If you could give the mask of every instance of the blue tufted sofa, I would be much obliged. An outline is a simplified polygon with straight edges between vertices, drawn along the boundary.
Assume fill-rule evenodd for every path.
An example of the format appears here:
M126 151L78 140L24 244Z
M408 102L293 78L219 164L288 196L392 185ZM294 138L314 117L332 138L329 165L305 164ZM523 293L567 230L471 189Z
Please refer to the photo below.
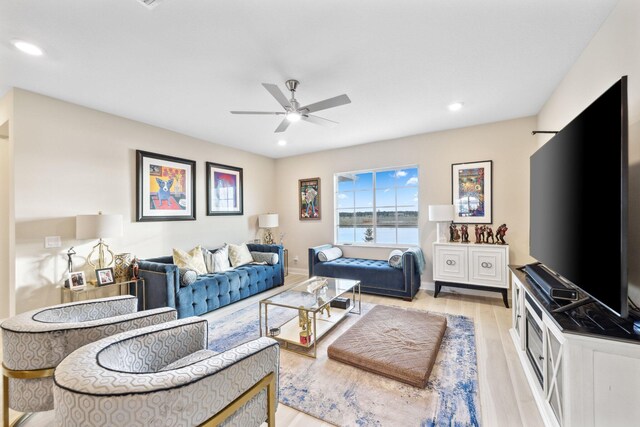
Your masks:
M139 274L145 281L145 293L147 309L166 306L176 308L179 318L183 318L203 314L264 291L284 284L284 251L282 245L270 245L248 244L249 251L254 251L278 253L279 262L274 265L244 265L225 272L202 275L192 284L182 287L180 283L178 267L174 264L172 255L143 260L139 262Z
M330 261L321 262L318 258L318 252L331 247L331 245L322 245L315 247L309 248L309 277L320 276L360 280L362 292L366 293L397 297L411 301L420 287L420 275L413 254L409 253L403 253L403 269L392 268L386 260L375 260L343 257Z

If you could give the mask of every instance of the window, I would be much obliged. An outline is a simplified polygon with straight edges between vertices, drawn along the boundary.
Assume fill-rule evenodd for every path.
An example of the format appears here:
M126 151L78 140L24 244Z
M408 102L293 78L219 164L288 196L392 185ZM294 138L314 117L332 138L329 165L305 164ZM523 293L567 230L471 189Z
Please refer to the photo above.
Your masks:
M335 225L335 243L342 243L383 245L406 245L419 243L418 230L418 166L402 168L339 173L334 176L335 194Z

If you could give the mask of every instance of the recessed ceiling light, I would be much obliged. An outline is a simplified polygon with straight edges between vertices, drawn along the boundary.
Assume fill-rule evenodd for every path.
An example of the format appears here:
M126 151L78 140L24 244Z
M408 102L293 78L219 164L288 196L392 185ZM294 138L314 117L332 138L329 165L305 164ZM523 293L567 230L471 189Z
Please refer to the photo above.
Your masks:
M286 140L280 140L276 143L280 146L286 146L287 142Z
M449 104L449 106L448 107L450 111L458 111L462 108L464 104L461 102L456 102Z
M25 41L19 40L13 40L12 43L17 49L27 54L34 56L40 56L44 54L43 50L39 47L31 43Z

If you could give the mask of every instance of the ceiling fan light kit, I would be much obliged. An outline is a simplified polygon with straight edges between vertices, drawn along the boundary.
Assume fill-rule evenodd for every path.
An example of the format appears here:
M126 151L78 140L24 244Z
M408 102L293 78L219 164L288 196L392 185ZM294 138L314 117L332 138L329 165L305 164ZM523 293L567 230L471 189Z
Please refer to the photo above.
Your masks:
M349 104L351 101L346 94L341 95L301 107L295 96L295 92L300 84L299 80L291 79L285 82L286 87L291 93L291 99L287 99L281 90L274 84L262 83L263 87L269 92L284 109L284 112L237 111L231 111L232 114L271 115L285 115L284 119L276 129L274 133L280 133L285 131L291 123L296 122L301 120L324 126L333 127L339 123L317 116L311 115L310 113L335 107L342 105Z

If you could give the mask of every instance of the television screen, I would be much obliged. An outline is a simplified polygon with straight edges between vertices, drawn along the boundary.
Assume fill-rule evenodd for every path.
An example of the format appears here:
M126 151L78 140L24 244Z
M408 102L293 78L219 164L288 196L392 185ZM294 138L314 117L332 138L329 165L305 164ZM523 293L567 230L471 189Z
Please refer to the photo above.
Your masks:
M535 153L530 157L530 255L620 316L627 317L627 187L628 163L627 83L624 76Z

